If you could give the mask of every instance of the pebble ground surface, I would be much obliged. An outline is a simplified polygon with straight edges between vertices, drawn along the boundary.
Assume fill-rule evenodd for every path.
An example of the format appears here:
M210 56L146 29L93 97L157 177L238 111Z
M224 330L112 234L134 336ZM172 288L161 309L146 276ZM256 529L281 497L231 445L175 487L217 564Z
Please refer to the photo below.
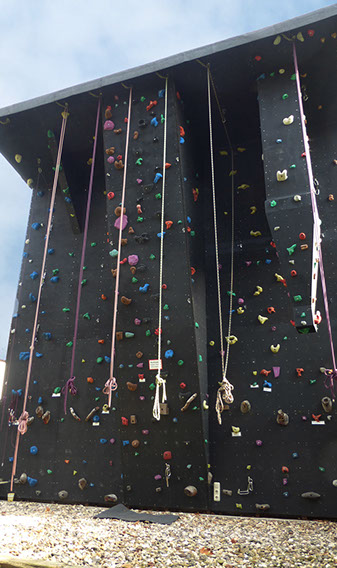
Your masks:
M281 520L261 518L243 518L193 513L179 513L179 519L170 525L137 522L133 523L109 519L93 519L94 515L105 509L86 506L0 501L0 561L2 555L8 557L49 561L61 566L89 566L105 568L120 568L217 567L230 568L243 567L250 568L337 567L337 524L329 521Z

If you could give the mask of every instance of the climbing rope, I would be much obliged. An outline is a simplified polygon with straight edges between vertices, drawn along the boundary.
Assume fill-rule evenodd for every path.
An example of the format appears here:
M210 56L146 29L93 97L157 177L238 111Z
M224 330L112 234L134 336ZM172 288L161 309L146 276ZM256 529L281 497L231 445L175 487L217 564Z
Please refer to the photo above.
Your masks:
M334 386L334 380L337 380L337 373L335 352L331 324L327 291L320 235L320 222L316 198L315 185L310 152L310 148L306 128L299 72L296 49L295 42L293 42L293 55L295 71L297 91L299 106L302 130L306 161L308 173L314 224L314 234L313 253L314 255L315 246L318 251L320 272L323 295L324 304L327 322L333 368L326 376L326 385L331 391L332 396L335 397Z
M233 344L231 332L232 324L233 291L234 281L234 223L235 219L234 212L234 155L233 150L225 123L225 119L221 109L209 65L207 65L207 84L208 104L209 126L211 176L214 230L215 255L217 284L218 311L219 321L220 349L222 377L222 381L217 392L215 408L219 424L222 424L221 415L226 404L230 404L235 400L232 394L233 386L226 377L228 366L230 345ZM231 192L231 257L229 303L229 310L228 327L226 339L226 353L224 347L224 337L222 319L222 311L221 290L217 220L216 199L215 174L214 161L213 136L212 115L211 84L216 100L222 122L230 148L231 154L231 177L232 181Z
M97 109L96 122L91 167L86 212L80 264L77 294L77 300L75 318L73 340L71 361L70 368L70 377L62 391L64 395L64 411L66 415L68 390L71 389L71 394L76 395L77 390L73 383L74 383L75 377L73 376L75 360L77 338L78 332L79 316L81 296L84 265L88 231L92 194L95 163L97 144L98 131L101 103L101 98L99 97Z
M126 189L127 167L130 132L132 98L132 87L129 87L129 100L125 150L125 155L122 190L121 211L119 229L117 264L116 281L115 286L114 306L111 345L110 370L110 378L106 381L103 393L108 395L108 406L111 408L112 392L116 390L118 386L114 374L115 348L116 326L117 322L118 304L120 269L123 223Z
M156 376L156 390L153 411L153 416L158 422L160 419L160 390L162 387L162 403L167 402L166 384L166 380L162 378L160 373L161 361L162 331L162 306L163 284L163 271L164 249L164 225L165 203L166 161L167 137L167 110L168 88L168 78L166 76L165 81L164 121L163 144L163 162L162 193L161 216L160 241L159 277L159 300L158 333L158 349L157 354L158 368L158 372Z
M37 297L34 322L31 339L30 351L26 381L22 413L19 419L19 425L25 420L26 406L28 397L28 393L31 375L34 350L38 323L38 318L42 292L45 276L45 268L51 230L53 214L61 160L67 121L69 115L67 105L61 114L62 118L62 123L59 144L56 164L52 191L50 200L48 221L46 231L45 243L41 269L41 273ZM17 430L11 477L10 491L13 491L13 486L16 469L19 444L20 432L24 434L24 427Z

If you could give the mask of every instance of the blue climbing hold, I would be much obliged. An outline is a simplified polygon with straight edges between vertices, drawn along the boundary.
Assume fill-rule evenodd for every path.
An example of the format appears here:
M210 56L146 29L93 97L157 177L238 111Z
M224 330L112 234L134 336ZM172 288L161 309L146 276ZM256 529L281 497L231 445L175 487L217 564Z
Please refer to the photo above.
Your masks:
M191 223L191 217L187 216L187 222L190 223Z
M293 452L292 455L293 458L295 459L299 457L297 452Z
M37 278L38 277L38 273L35 271L34 271L30 274L30 278L33 280Z
M38 191L37 194L37 196L42 197L44 196L44 192L42 191Z
M38 352L35 352L35 356L38 358L44 357L43 356L43 354Z
M31 292L29 295L29 300L32 302L36 302L37 299L36 298Z
M165 236L166 232L162 232L164 233L157 233L157 237L159 238L163 238Z
M10 463L13 463L14 459L14 457L9 457L8 460Z
M148 290L150 285L148 284L150 283L145 283L143 287L141 286L139 287L139 291L142 293L146 293Z
M129 443L129 440L123 440L122 444L123 442L123 446L125 446L129 445L130 441Z
M16 313L15 314L14 313L12 317L15 318L19 317L19 315L20 314Z
M68 203L71 203L72 202L71 198L67 197L65 197L65 201Z
M261 80L265 79L266 76L265 73L261 74L257 79L257 80Z
M30 356L30 352L20 352L19 356L19 360L23 361L28 360Z
M266 258L265 263L269 265L269 263L270 265L272 261L271 260L271 259L267 259Z
M53 335L49 332L44 332L43 335L44 339L49 341L50 339L51 341L52 336Z
M26 252L23 253L23 258L27 258L28 257L28 253Z
M48 254L50 255L54 254L55 250L56 249L51 248L49 249L48 250Z
M158 173L155 174L157 175L155 175L153 183L155 184L163 177L162 174Z
M166 351L165 354L165 358L167 358L168 359L173 357L174 353L175 352L171 349L170 349Z
M120 364L119 367L120 368L124 368L124 364Z
M25 331L26 333L30 333L30 329L28 328L26 328Z
M185 143L185 139L182 137L180 137L180 144L184 144Z
M271 383L266 380L265 380L263 384L264 389L265 387L268 388L272 388L272 383Z
M104 356L105 362L110 363L111 362L111 358L107 356Z
M59 276L54 276L50 278L50 281L54 283L57 283L59 280Z
M276 143L280 144L278 143L282 143L282 139L278 139L277 138Z
M31 227L35 230L39 230L41 228L41 224L36 222L32 224Z
M165 89L161 89L163 90L159 90L158 93L158 98L163 98L165 94Z
M42 397L40 396L38 399L38 404L41 405L43 401Z
M31 446L30 448L30 452L32 455L36 455L38 453L38 449L37 446Z
M101 438L100 441L101 444L106 444L107 443L107 439L103 438Z
M36 486L38 482L37 479L32 478L28 476L27 479L27 481L30 487L32 487Z
M167 322L168 321L170 320L170 316L164 316L164 318Z
M153 125L155 127L159 126L158 125L158 121L156 117L152 117L154 118L151 120L151 125Z

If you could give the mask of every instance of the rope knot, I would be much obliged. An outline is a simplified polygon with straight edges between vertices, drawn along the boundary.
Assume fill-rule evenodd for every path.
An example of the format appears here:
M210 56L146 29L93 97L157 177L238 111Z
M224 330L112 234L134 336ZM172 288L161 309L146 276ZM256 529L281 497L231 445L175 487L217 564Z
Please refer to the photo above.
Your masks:
M324 372L325 376L325 380L324 382L325 388L330 389L331 394L333 398L335 398L334 381L337 381L337 369L331 370L333 369L326 369Z
M107 395L110 395L113 391L117 390L118 387L116 379L113 377L111 378L109 378L106 382L102 392Z
M64 402L64 411L66 415L66 409L68 393L70 390L70 394L74 396L77 394L77 389L74 384L75 379L75 375L69 379L68 380L65 385L62 389L61 393L65 395Z
M160 388L162 387L163 391L162 392L162 403L165 403L167 401L166 384L166 380L161 377L159 372L156 376L156 390L153 411L153 416L158 422L160 419Z
M231 391L235 388L228 380L224 375L223 379L217 392L216 404L215 407L219 424L222 424L221 414L224 410L225 404L229 404L233 403L234 399L232 392Z

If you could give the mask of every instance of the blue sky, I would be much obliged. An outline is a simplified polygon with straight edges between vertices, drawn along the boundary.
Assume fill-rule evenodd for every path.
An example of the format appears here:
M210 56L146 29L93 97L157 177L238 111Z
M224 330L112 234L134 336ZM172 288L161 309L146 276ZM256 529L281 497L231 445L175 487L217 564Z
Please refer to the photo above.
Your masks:
M30 1L12 0L8 2L1 1L0 68L0 108L41 95L190 49L268 26L332 4L323 0L234 0L157 0L153 2L134 0L101 0L76 2L71 0L36 0ZM21 261L30 201L30 190L0 154L0 359L5 357Z

